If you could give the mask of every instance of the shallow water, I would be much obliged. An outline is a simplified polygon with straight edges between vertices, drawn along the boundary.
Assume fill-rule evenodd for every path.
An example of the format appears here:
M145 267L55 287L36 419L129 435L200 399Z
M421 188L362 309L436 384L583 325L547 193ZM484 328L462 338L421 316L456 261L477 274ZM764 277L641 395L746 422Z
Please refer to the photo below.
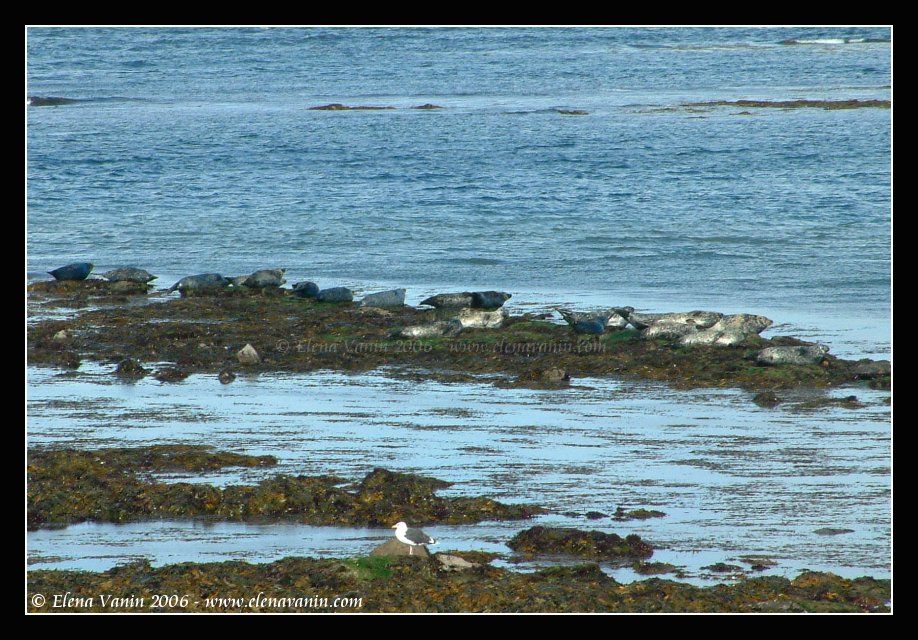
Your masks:
M147 379L131 384L115 382L107 369L83 365L87 373L59 376L48 370L30 369L30 443L91 447L206 442L220 449L278 457L277 468L229 470L211 474L170 474L168 478L218 483L252 482L275 473L310 474L334 473L356 480L375 467L426 474L455 483L444 495L487 495L506 502L537 503L554 511L533 521L642 536L659 549L653 559L684 566L697 581L705 579L700 567L744 555L763 555L780 562L773 572L791 574L803 568L830 570L843 575L888 576L890 547L889 418L888 393L863 388L834 390L831 395L857 395L867 408L802 411L790 404L771 410L756 407L746 392L734 390L675 391L663 385L592 379L578 380L572 389L556 391L506 390L487 384L449 384L396 379L382 372L360 375L330 373L244 377L225 387L212 376L195 375L175 386ZM29 534L29 555L34 567L102 568L140 555L156 562L245 558L264 562L287 555L348 556L367 552L390 531L228 523L171 522L122 525L91 524ZM478 549L509 552L502 544L532 522L502 522L456 527L424 527L448 549ZM611 515L618 506L662 509L667 517L642 521L586 520L582 514L593 509ZM828 537L813 532L824 527L853 529L853 533ZM619 580L633 577L630 570L612 572Z
M191 273L243 274L264 267L287 267L287 281L349 286L361 293L406 286L410 305L441 291L500 289L512 292L511 313L630 305L645 312L699 309L763 314L776 322L764 335L792 335L826 344L840 358L891 357L891 110L687 108L682 103L724 100L888 99L892 96L890 28L682 29L29 29L27 33L27 93L79 99L72 105L27 108L27 279L47 278L47 270L78 260L92 260L98 273L130 263L159 275L162 288ZM107 368L85 363L76 374L28 368L28 445L104 446L201 441L242 452L279 457L278 473L337 473L355 479L377 465L456 481L448 493L486 494L502 500L544 504L556 512L537 521L642 535L659 549L654 558L687 567L694 580L707 581L701 566L747 554L768 555L789 575L804 567L852 575L890 575L890 409L886 392L847 388L869 406L858 410L760 409L737 390L677 391L651 383L585 379L562 391L501 390L489 385L409 381L387 373L241 377L225 387L212 376L193 376L181 384L116 382ZM86 525L28 535L30 566L101 568L141 555L155 562L364 553L391 531L263 525L172 523ZM526 523L485 523L471 527L429 527L447 548L497 550ZM612 511L618 506L660 508L668 517L640 522L589 521L563 512ZM333 102L395 106L393 111L311 112L307 107ZM195 478L204 482L252 482L272 471L245 469ZM29 305L29 321L73 313L47 304ZM852 534L827 537L812 533L823 526L854 529ZM435 112L408 109L427 102L446 107ZM563 116L558 109L585 109L586 116Z

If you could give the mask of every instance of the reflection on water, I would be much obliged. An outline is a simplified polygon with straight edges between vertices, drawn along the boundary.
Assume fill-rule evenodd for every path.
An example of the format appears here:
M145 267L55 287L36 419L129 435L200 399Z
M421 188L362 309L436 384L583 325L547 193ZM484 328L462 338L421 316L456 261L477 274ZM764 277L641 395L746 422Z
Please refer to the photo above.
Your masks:
M456 483L444 495L486 495L502 501L536 503L553 510L535 522L643 536L658 549L653 559L686 567L696 579L704 565L755 553L780 562L770 573L793 575L803 567L852 575L889 576L890 560L890 412L887 393L861 388L835 390L831 395L857 395L867 408L795 411L789 403L771 411L752 404L749 393L737 390L678 391L659 384L583 378L568 390L507 390L484 384L425 382L387 377L384 371L360 375L322 372L306 375L240 376L234 384L221 385L213 375L196 375L179 384L163 385L149 378L132 384L116 383L108 368L85 365L76 375L35 368L29 370L29 444L92 447L205 442L221 449L279 458L277 468L230 470L203 475L170 474L169 478L217 483L254 482L273 473L312 474L334 473L357 480L374 467L426 474ZM364 554L392 533L388 530L320 527L289 524L159 522L122 525L89 524L28 534L31 567L102 569L140 556L157 563L237 559L264 562L290 555L343 557ZM462 526L424 526L447 549L474 549L510 553L505 541L534 522L489 522ZM610 515L619 506L662 509L667 517L641 521L587 520L582 514L593 509ZM813 532L824 527L851 529L853 533L824 537ZM612 571L620 581L635 578L630 569Z

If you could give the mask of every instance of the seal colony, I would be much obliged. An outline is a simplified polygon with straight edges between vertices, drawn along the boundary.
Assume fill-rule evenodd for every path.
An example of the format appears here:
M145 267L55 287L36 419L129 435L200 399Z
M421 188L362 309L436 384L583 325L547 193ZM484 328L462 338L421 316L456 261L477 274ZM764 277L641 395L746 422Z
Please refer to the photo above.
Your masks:
M422 379L471 380L483 375L493 383L540 388L565 388L578 378L607 376L660 380L682 387L740 387L759 392L796 387L827 387L866 382L877 388L890 388L892 371L888 361L847 361L831 355L827 347L789 337L763 338L760 334L774 324L770 318L751 313L726 315L709 309L652 314L623 304L596 310L556 308L554 314L511 313L504 304L514 297L503 290L444 292L423 299L418 306L407 305L405 288L358 293L345 286L320 287L313 281L300 281L285 289L285 268L266 268L233 279L216 272L186 276L168 288L149 293L149 272L130 266L105 273L114 281L96 279L73 280L90 272L91 263L75 263L54 271L65 280L34 282L28 288L32 302L83 308L70 318L32 322L28 332L28 357L30 364L78 368L84 358L114 365L130 357L137 365L136 372L169 381L183 379L192 373L211 373L223 383L233 382L234 370L307 372L319 369L368 370L385 366L408 366L411 373L398 373ZM181 295L155 304L137 304L137 296L168 296L177 292ZM85 311L87 297L107 304Z

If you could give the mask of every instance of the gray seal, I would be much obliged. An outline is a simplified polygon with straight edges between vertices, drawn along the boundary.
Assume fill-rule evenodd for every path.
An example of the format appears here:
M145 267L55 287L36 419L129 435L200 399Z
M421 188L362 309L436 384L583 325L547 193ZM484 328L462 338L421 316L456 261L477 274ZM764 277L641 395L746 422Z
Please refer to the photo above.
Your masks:
M261 289L270 288L277 288L287 282L283 276L287 269L267 269L255 271L242 282L242 285L251 288L257 288Z
M456 319L459 321L463 328L500 328L509 314L505 308L500 308L493 310L468 308L460 310Z
M353 291L345 287L333 287L335 288L324 289L319 291L316 297L317 300L321 302L352 302L354 297Z
M177 290L183 295L191 291L199 291L217 289L222 289L230 284L230 280L217 273L208 273L188 276L181 279L168 289L169 293Z
M636 313L631 306L616 310L635 328L639 330L647 329L659 323L691 325L698 329L708 329L725 316L721 313L706 311L697 311L670 313L660 313L650 314Z
M132 267L122 267L102 274L103 277L112 282L131 282L145 284L157 278L158 277L143 269Z
M395 337L411 339L443 337L451 337L457 335L462 331L463 327L461 323L457 318L452 320L435 322L424 325L420 325L403 328L395 333Z
M476 292L472 293L472 302L471 306L474 308L491 309L501 308L503 304L513 296L510 293L494 291L485 291L483 292Z
M367 295L360 301L361 306L372 307L397 307L405 305L406 289L401 288Z
M604 333L606 328L619 329L624 329L627 325L627 320L616 310L599 311L587 313L576 313L566 309L557 309L558 312L567 323L574 329L575 333L589 334L596 335Z
M786 346L769 347L759 352L756 356L756 361L761 364L772 365L788 364L797 365L819 364L828 352L830 347L819 344L814 345Z
M57 280L62 281L68 280L73 281L81 281L86 279L94 267L94 263L85 262L80 263L73 263L48 272L51 275Z
M471 308L473 300L473 294L469 292L464 292L460 293L455 293L437 294L424 300L419 304L441 308Z
M305 281L294 284L292 288L293 295L302 298L316 298L319 292L319 289L315 282Z
M709 328L695 331L684 336L679 339L679 345L699 345L732 346L742 343L746 338L760 333L772 325L773 321L763 316L748 314L736 314L723 317Z

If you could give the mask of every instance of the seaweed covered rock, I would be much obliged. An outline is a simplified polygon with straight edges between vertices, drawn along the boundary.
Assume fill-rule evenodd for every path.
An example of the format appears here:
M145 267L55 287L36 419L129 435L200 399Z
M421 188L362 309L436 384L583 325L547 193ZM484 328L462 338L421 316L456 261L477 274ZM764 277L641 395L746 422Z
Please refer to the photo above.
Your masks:
M631 560L651 557L653 553L652 547L638 536L633 534L623 538L615 534L609 534L596 531L584 531L576 529L536 526L519 533L506 544L515 551L529 555L552 554L560 554L607 560Z

